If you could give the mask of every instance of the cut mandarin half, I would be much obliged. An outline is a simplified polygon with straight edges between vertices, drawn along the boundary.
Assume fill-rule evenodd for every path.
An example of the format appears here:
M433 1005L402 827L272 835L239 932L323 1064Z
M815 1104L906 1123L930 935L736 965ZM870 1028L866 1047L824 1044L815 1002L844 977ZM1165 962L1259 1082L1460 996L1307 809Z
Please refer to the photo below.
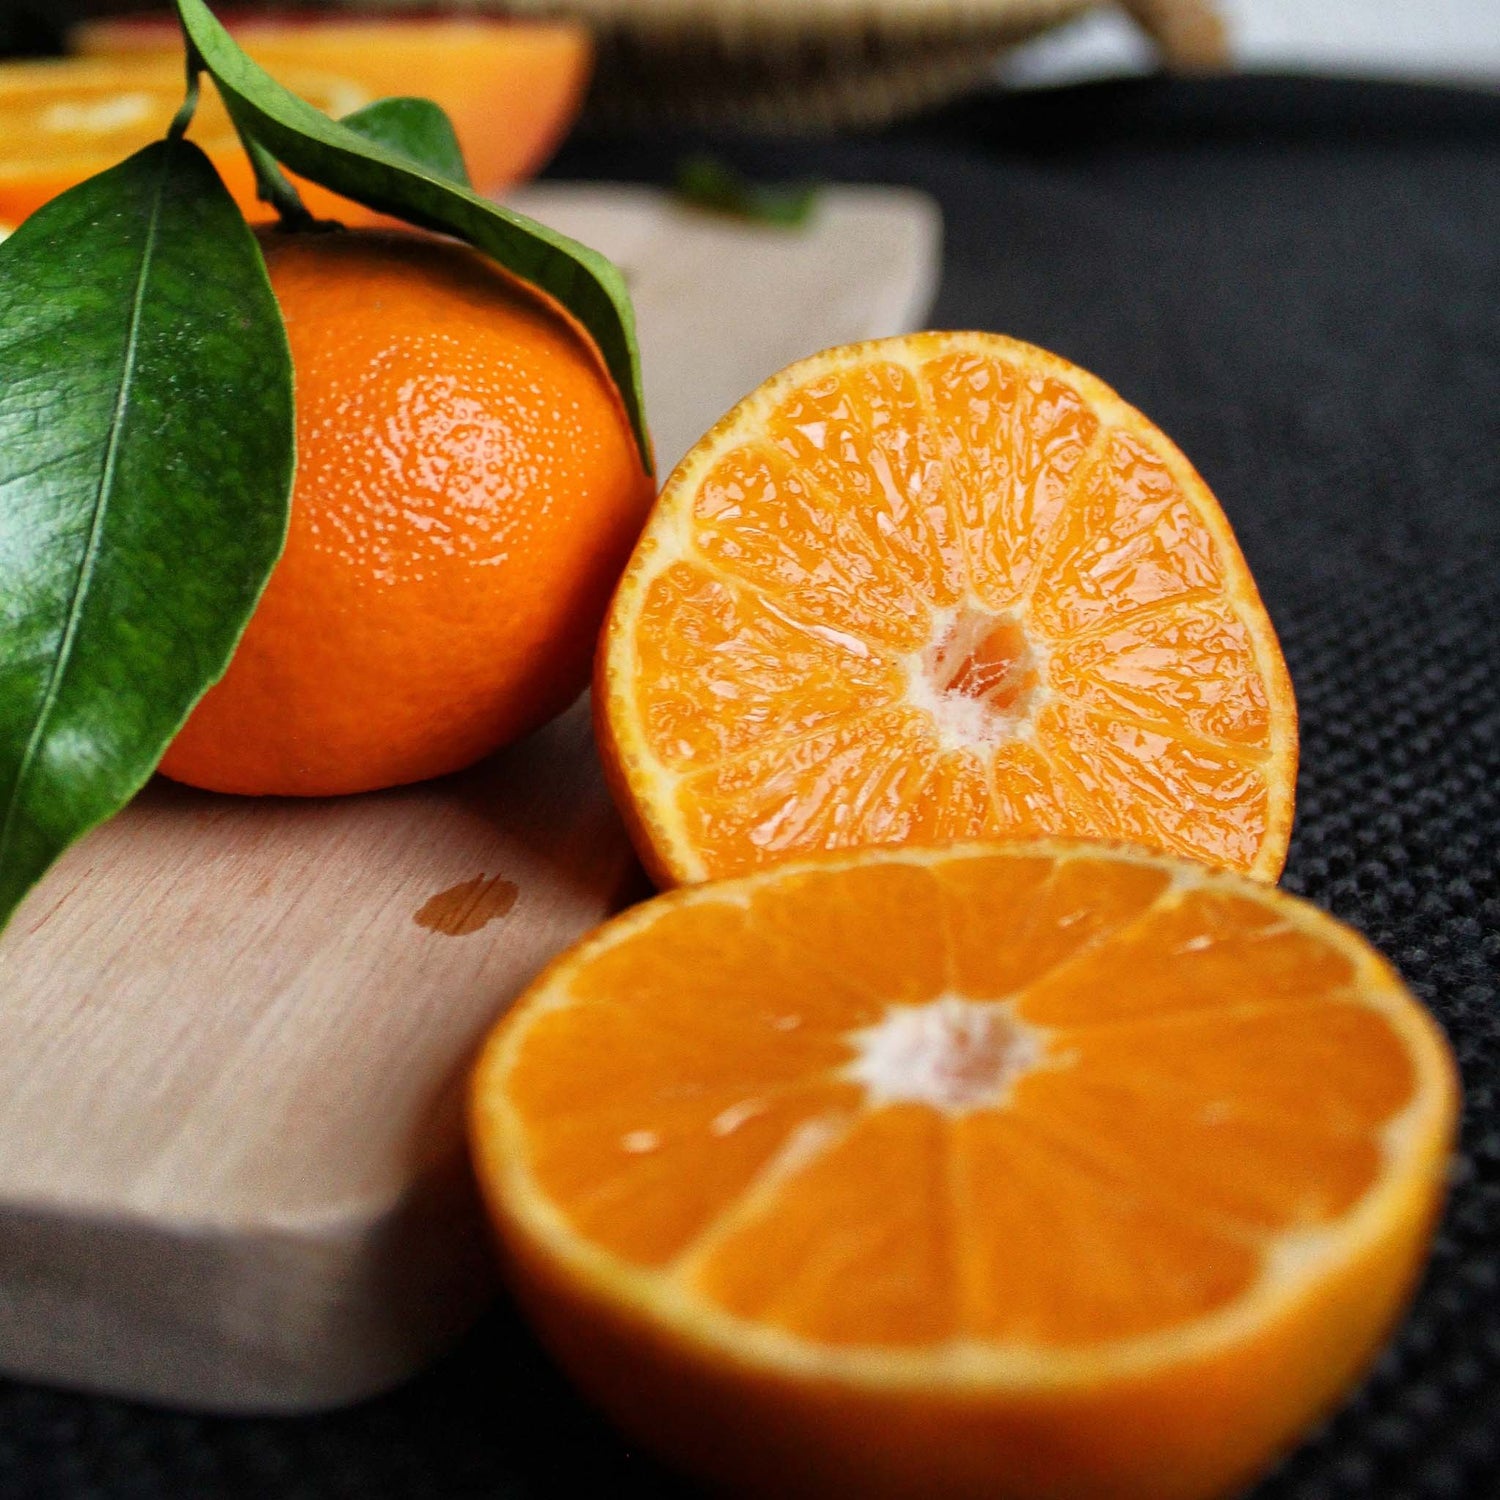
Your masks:
M433 98L453 121L473 183L481 192L492 192L531 175L558 144L580 106L591 68L592 46L588 29L577 21L497 19L474 16L332 15L326 9L281 12L214 6L216 16L253 60L284 83L311 71L351 79L368 100L413 94ZM88 20L70 35L71 44L83 54L119 60L162 54L182 73L182 31L173 16L136 15Z
M1291 826L1296 763L1296 704L1275 635L1223 512L1189 463L1156 427L1086 372L1036 348L992 334L925 333L833 350L789 367L731 412L685 457L662 494L611 606L597 668L595 705L605 766L648 868L663 885L732 875L801 852L892 843L1057 835L1120 839L1274 879L1282 867Z
M417 93L433 97L451 117L475 186L488 193L530 176L560 140L580 105L592 58L587 30L573 23L502 23L460 19L282 20L262 16L235 27L250 54L287 88L330 116L340 118L387 95ZM184 68L180 27L165 17L91 23L78 36L88 56L0 63L0 218L16 224L56 195L163 136L184 98ZM258 197L253 171L215 88L205 83L187 136L205 150L244 213L267 221L275 215ZM376 212L292 175L305 205L314 214L354 225L383 221Z
M184 68L180 42L175 55L52 59L0 63L0 217L15 225L63 191L112 166L165 133L184 98ZM257 200L252 170L223 104L212 86L203 87L188 136L207 153L244 212L270 218L270 210ZM371 103L374 96L354 79L320 70L301 68L284 71L279 80L325 113L339 117ZM316 213L338 214L352 222L376 217L348 200L298 180L307 206Z
M870 850L818 857L668 894L615 919L551 966L487 1042L471 1087L475 1161L518 1293L561 1362L627 1431L694 1473L743 1493L1008 1500L1054 1497L1178 1500L1217 1496L1248 1480L1334 1402L1389 1331L1417 1276L1439 1202L1456 1116L1455 1072L1442 1034L1381 958L1347 927L1273 887L1187 861L1093 844L1044 843Z

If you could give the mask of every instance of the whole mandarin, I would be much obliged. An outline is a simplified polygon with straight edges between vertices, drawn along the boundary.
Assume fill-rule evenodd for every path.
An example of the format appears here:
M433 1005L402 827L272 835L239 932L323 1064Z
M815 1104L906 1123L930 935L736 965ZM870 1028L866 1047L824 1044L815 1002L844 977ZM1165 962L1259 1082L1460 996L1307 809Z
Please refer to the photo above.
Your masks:
M321 795L364 791L424 779L465 767L555 715L582 691L607 600L654 497L617 392L589 337L555 303L463 245L409 231L266 232L260 232L272 285L285 317L295 375L297 462L287 545L224 678L202 698L160 765L165 775L210 790L255 794Z

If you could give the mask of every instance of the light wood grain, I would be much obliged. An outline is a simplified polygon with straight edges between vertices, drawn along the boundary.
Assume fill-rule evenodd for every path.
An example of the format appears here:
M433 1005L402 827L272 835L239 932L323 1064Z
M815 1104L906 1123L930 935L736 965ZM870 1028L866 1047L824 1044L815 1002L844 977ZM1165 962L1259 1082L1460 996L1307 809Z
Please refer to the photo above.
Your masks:
M407 1376L468 1321L493 1288L486 1241L462 1143L461 1080L478 1040L537 969L634 891L640 878L597 768L584 704L471 773L367 797L311 801L218 798L157 781L127 810L71 850L19 910L0 948L0 1370L187 1406L234 1410L299 1411L351 1401ZM669 461L765 375L820 346L897 331L918 319L936 274L937 215L918 194L836 189L805 232L790 234L689 213L644 190L552 187L528 190L527 207L622 259L632 277L646 359L648 402L662 457Z
M177 1402L296 1407L348 1399L405 1371L466 1316L483 1291L477 1223L461 1168L460 1081L466 1059L505 1004L551 955L600 919L623 897L633 861L593 759L583 708L473 772L417 788L316 802L222 799L160 782L66 857L22 909L0 948L0 1266L0 1347L17 1373L128 1388ZM434 896L482 876L513 882L516 901L502 917L459 937L414 920ZM441 1261L433 1266L433 1217L443 1220ZM446 1306L408 1307L413 1294Z

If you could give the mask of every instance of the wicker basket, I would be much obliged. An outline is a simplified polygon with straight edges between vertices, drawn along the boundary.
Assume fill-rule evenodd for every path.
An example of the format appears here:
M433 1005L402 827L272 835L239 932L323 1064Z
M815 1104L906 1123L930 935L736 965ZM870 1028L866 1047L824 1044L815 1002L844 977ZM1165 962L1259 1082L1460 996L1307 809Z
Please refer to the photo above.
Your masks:
M594 122L621 125L739 125L766 131L795 131L882 122L960 94L984 81L1005 49L1106 4L1108 0L447 0L446 9L492 14L565 15L585 20L594 29L598 46L597 71L588 112ZM1122 6L1155 38L1169 67L1200 70L1221 65L1225 51L1224 30L1210 0L1122 0ZM431 8L425 0L339 0L364 9Z

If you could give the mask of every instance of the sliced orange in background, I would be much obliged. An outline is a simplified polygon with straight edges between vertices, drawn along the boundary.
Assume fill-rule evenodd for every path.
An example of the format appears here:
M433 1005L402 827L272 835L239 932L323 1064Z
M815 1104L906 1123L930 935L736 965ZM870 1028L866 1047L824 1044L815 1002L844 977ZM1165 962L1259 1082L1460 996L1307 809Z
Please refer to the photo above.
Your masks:
M592 67L592 44L588 28L577 21L488 19L474 16L366 17L240 12L231 7L215 13L250 57L278 78L307 70L345 77L373 98L419 94L439 102L453 121L473 183L482 192L492 192L531 176L557 147L580 107ZM99 55L162 53L180 60L181 34L172 18L128 17L90 21L77 27L69 40L80 53Z
M61 192L115 164L163 135L184 98L184 73L180 45L176 57L146 55L122 59L51 59L0 64L0 218L14 225ZM257 218L269 218L272 212L256 199L253 176L226 111L211 85L204 86L189 136L207 152L243 210ZM350 78L304 69L288 71L280 81L321 110L334 116L351 112L374 98ZM303 197L314 213L371 216L333 195L307 185Z
M747 1494L1180 1500L1221 1495L1254 1475L1334 1402L1386 1337L1417 1276L1440 1200L1456 1114L1456 1075L1443 1035L1385 962L1350 929L1275 888L1193 863L1086 843L873 850L794 863L660 897L613 920L551 966L489 1039L472 1082L471 1121L477 1167L519 1295L564 1367L628 1432L697 1474Z
M263 24L244 27L246 48L286 87L335 118L389 95L420 93L438 99L453 120L474 183L483 191L494 191L529 175L558 143L577 111L590 66L590 43L582 27L559 23L518 24L436 20ZM183 99L184 83L181 34L169 22L101 22L80 30L87 56L0 64L0 220L17 224L52 197L161 137ZM206 81L189 135L208 153L244 211L259 221L274 216L257 198L251 170L216 91ZM297 181L311 212L351 223L373 223L379 216L317 186Z
M1187 460L1155 426L1087 372L1032 346L984 333L924 333L829 351L789 367L730 412L685 458L665 487L611 606L597 666L595 704L604 764L650 871L664 885L729 875L808 850L984 837L1085 836L1128 840L1274 879L1284 862L1292 819L1297 740L1293 693L1274 632L1222 510Z

